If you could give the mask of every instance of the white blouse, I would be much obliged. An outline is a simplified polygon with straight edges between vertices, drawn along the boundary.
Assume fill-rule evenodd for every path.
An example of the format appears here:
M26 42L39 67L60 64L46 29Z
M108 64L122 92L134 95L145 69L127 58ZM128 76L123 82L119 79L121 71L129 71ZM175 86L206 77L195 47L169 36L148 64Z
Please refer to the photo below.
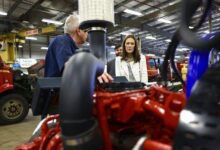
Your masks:
M132 72L135 79L135 81L142 82L146 84L148 83L148 79L147 68L146 59L144 55L141 55L141 58L139 62L134 63L134 61L129 62L131 67ZM129 74L127 62L123 60L121 60L121 57L116 57L115 64L115 72L116 76L125 76L129 81Z

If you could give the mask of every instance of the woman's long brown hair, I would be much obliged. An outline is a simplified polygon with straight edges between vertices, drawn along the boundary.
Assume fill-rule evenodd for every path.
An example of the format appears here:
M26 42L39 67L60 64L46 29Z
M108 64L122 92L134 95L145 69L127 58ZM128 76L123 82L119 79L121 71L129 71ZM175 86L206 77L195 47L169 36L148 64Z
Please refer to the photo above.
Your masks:
M121 60L125 60L126 62L128 53L126 52L125 45L126 41L128 38L132 38L135 42L135 45L133 53L132 52L133 58L135 63L139 61L140 61L140 54L138 48L138 44L136 39L134 35L128 35L128 37L127 35L123 41L122 45L123 51L122 52L122 56Z

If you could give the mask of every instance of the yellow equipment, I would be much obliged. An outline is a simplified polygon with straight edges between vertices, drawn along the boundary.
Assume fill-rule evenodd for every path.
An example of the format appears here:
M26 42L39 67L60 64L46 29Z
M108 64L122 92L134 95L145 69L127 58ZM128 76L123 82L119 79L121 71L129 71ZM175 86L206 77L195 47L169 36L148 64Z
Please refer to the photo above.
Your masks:
M42 34L53 32L57 31L56 30L56 27L51 25L46 27L33 29L29 30L22 31L17 33L12 33L1 35L0 36L0 42L4 47L5 48L0 48L0 55L5 63L10 63L8 64L14 63L15 60L17 56L16 49L16 43L18 47L18 44L23 43L21 44L25 43L25 38L26 36L30 36Z
M187 64L182 64L181 75L182 73L182 78L185 82L186 81L187 69Z

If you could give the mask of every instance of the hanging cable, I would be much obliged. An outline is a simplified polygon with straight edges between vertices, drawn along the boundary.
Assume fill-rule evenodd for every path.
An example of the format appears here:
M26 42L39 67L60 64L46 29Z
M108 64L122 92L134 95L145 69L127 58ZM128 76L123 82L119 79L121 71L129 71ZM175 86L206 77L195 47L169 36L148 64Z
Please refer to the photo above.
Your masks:
M205 20L207 17L209 15L212 4L210 1L204 1L202 2L204 3L200 4L204 6L203 13L199 21L198 22L191 30L195 31L200 28L205 21Z
M169 61L170 59L170 63L173 70L177 77L181 82L184 86L185 84L185 83L182 78L176 67L174 59L175 55L175 53L176 49L179 44L180 40L179 42L178 36L178 32L176 31L173 36L171 42L169 44L167 51L166 51L164 60L163 65L162 74L162 78L164 82L164 86L167 86L167 74L169 66Z
M184 43L185 42L185 38L188 39L189 39L192 33L194 37L194 32L200 28L208 15L211 7L212 1L207 1L193 0L191 1L182 1L183 8L182 11L183 12L181 24L180 28L176 30L176 31L173 36L171 41L165 54L164 63L163 62L162 78L164 82L164 85L167 86L167 75L169 63L169 59L172 68L177 77L181 82L184 86L185 84L185 83L182 78L177 68L176 69L175 61L174 61L176 49L182 39ZM194 29L189 29L189 27L190 21L196 11L201 4L204 8L203 14L202 14L200 19L197 24L192 28ZM195 42L192 39L191 43ZM187 33L191 33L188 35L187 34ZM185 31L182 30L187 30ZM220 40L220 35L219 38Z
M173 45L170 51L171 51L170 54L170 63L172 68L178 79L178 81L179 79L181 83L185 86L185 84L184 80L183 80L181 75L177 68L176 67L175 60L174 62L176 49L179 44L179 40L176 33L175 35L174 33L173 41L174 39Z
M195 48L199 51L204 51L209 50L209 49L214 47L218 47L220 39L220 36L216 36L213 38L207 41L203 39L197 37L192 30L190 30L188 26L193 15L196 12L202 1L205 6L205 10L199 23L197 28L201 26L203 20L204 23L206 16L207 18L208 13L211 9L211 7L213 0L199 1L201 0L196 0L184 1L186 0L182 1L182 15L180 27L179 32L180 39L187 45Z

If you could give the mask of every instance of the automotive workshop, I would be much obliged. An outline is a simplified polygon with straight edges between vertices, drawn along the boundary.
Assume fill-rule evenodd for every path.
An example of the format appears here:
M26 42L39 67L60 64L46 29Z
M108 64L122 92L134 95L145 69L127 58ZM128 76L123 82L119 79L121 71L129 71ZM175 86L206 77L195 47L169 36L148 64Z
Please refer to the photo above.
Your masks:
M220 150L220 77L220 17L220 0L0 0L0 150L137 150Z

